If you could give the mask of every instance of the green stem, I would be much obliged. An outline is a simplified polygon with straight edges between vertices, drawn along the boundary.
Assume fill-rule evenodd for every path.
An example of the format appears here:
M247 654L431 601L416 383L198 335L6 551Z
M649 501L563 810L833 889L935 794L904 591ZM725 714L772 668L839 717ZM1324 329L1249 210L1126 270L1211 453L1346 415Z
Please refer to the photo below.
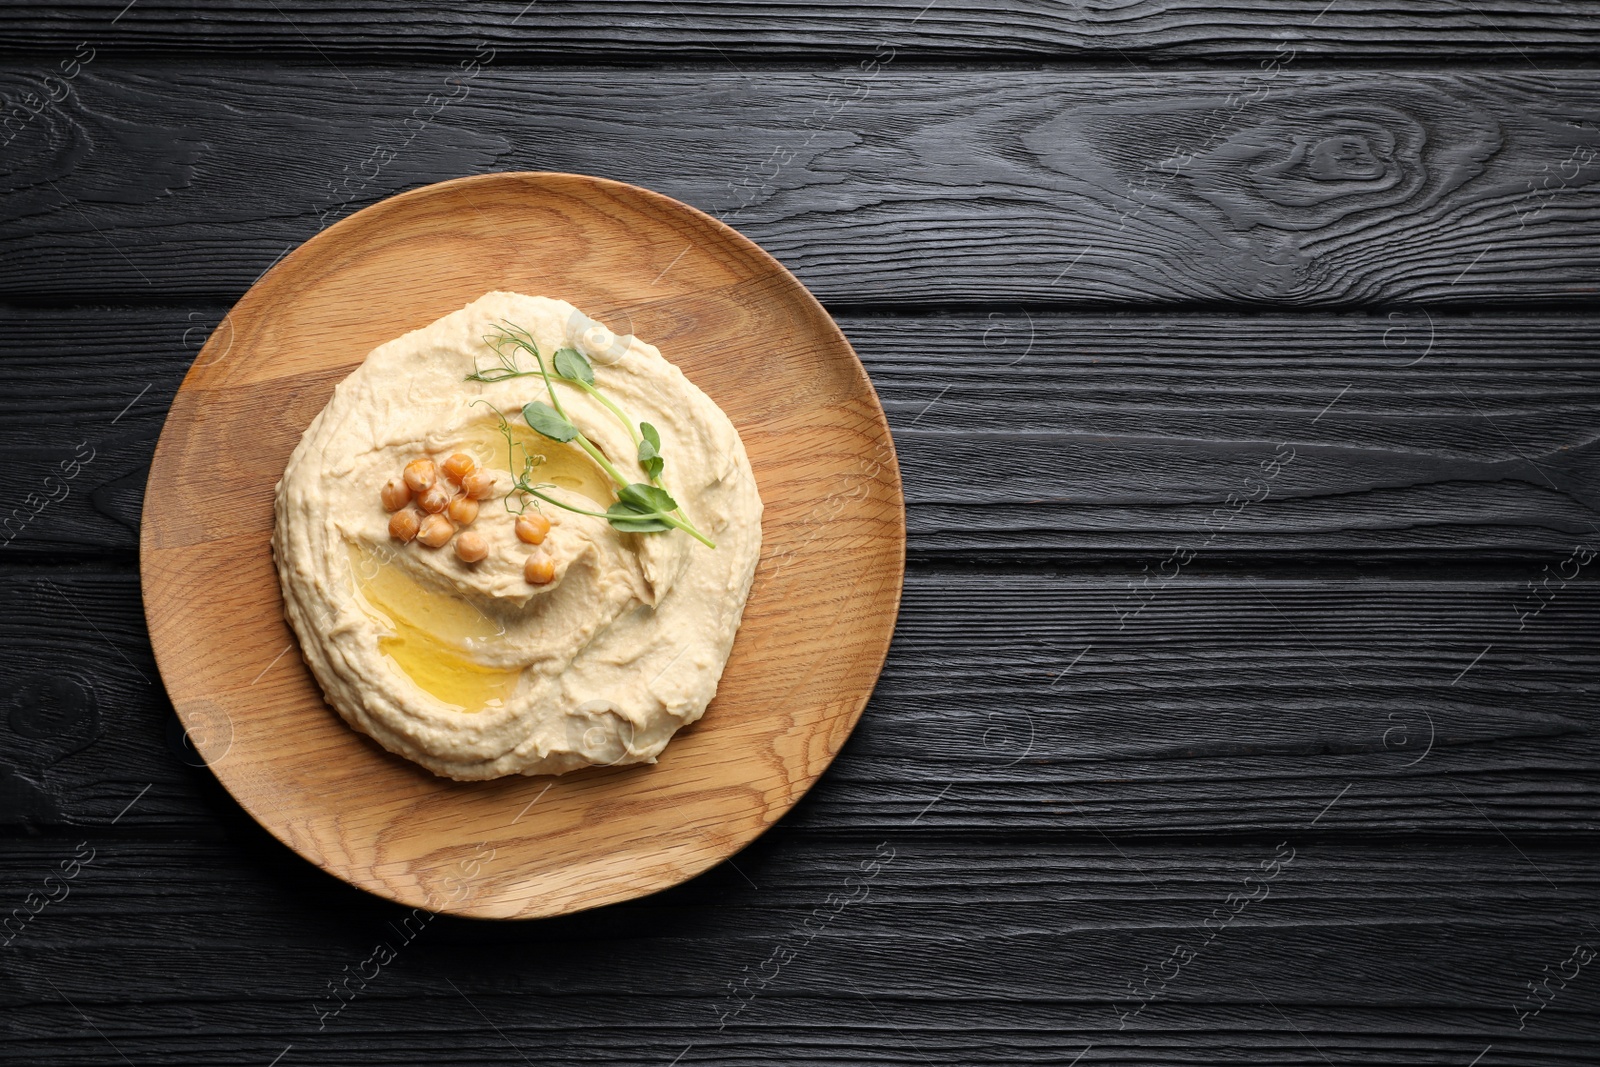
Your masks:
M660 520L685 532L709 548L715 549L716 545L685 520L671 513L656 513L651 517L659 517Z
M581 508L565 503L526 485L519 484L516 488L553 505L575 513L608 520L619 517L629 521L644 520L658 520L683 531L710 548L715 549L716 545L691 525L670 512L660 512L630 513L624 516L616 516Z
M613 402L599 392L597 388L581 380L561 378L562 383L573 385L579 388L609 409L616 418L628 432L636 449L640 443L640 439L636 429L621 409Z
M530 343L508 332L505 337L512 344L529 352L534 357L539 368L537 372L510 369L498 374L491 381L496 382L537 374L543 377L553 406L564 418L568 417L555 394L551 377L547 372L539 353ZM637 431L620 408L590 384L579 379L571 379L558 376L555 380L582 390L606 407L628 432L636 448L640 442ZM471 376L478 380L486 380L479 376Z
M576 507L558 500L520 482L513 491L522 491L556 506L575 513L606 519L611 517L606 514Z
M609 474L620 488L630 484L621 474L587 438L580 433L574 440ZM663 521L685 531L711 548L715 548L714 544L698 532L687 519L681 517L681 509L668 513L661 513ZM655 479L650 480L656 484L661 484Z
M583 448L593 460L603 468L619 487L626 487L629 483L616 468L581 432L573 440Z
M629 483L616 468L583 434L579 433L574 439L613 479L619 487L626 487ZM715 545L681 516L681 509L674 512L663 512L640 516L646 518L656 518L689 534L707 546L714 549Z
M535 360L539 374L543 379L553 408L561 417L570 421L555 392L552 381L539 352L530 334L509 323L504 323L501 328L503 338L514 346L528 352ZM532 372L518 372L507 377L522 376Z

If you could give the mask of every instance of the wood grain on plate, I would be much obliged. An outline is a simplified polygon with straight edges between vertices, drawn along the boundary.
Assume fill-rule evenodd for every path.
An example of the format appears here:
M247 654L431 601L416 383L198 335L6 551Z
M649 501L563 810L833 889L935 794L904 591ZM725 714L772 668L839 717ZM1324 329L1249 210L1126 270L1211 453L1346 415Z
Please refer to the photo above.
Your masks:
M0 299L144 299L157 293L219 295L242 290L281 253L358 206L421 183L486 169L589 169L658 189L727 219L779 258L831 307L894 304L946 312L952 305L1151 306L1227 303L1283 307L1556 302L1589 306L1600 286L1600 146L1590 132L1600 93L1588 71L1376 72L1301 69L1199 72L886 70L868 81L859 71L579 70L489 66L470 79L454 65L333 69L321 62L285 80L279 67L253 62L191 64L171 79L108 57L83 70L63 104L50 106L16 134L0 212L11 238L0 268ZM0 94L45 96L52 88L35 68L0 72Z
M498 174L416 190L358 214L297 249L247 293L200 353L175 400L152 465L141 534L142 593L158 664L180 718L220 779L256 819L306 858L369 890L410 905L492 918L556 914L649 893L689 877L734 853L778 818L824 770L856 722L888 649L904 566L904 513L889 431L863 369L826 313L780 265L733 231L665 197L612 182L563 174ZM273 488L298 437L340 380L376 345L426 324L495 288L567 299L618 331L654 342L725 410L742 433L765 504L763 560L718 695L701 723L680 733L657 765L468 784L437 778L352 731L329 709L297 656L274 663L291 645L269 549Z

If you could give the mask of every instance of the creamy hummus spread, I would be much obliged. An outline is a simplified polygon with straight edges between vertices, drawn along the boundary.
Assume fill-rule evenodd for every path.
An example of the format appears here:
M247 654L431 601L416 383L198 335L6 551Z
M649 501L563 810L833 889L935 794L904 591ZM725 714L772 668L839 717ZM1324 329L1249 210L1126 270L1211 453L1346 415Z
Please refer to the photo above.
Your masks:
M380 346L344 381L304 433L277 488L273 547L288 620L328 701L349 724L437 774L467 780L653 761L679 728L700 718L712 698L732 646L759 556L762 506L742 440L724 413L653 346L614 334L564 301L494 291L431 324Z

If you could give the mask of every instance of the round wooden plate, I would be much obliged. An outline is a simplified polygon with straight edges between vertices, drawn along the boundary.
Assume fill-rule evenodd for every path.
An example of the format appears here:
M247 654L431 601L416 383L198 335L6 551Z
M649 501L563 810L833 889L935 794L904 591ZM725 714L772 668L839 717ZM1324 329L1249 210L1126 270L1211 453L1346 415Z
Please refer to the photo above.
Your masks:
M229 791L267 829L305 858L355 885L410 906L477 917L545 917L636 897L687 880L740 850L790 808L827 767L858 719L889 648L903 579L905 528L899 474L887 423L863 367L829 315L788 271L733 229L664 195L593 177L548 173L504 173L444 182L396 196L341 221L292 252L246 293L205 345L178 392L156 450L143 508L141 570L145 611L161 676L194 745ZM325 704L286 624L269 546L275 485L303 429L371 349L498 289L566 299L615 330L652 342L725 410L743 436L765 506L763 551L744 619L716 697L700 722L681 731L654 765L464 784L437 777L353 731Z

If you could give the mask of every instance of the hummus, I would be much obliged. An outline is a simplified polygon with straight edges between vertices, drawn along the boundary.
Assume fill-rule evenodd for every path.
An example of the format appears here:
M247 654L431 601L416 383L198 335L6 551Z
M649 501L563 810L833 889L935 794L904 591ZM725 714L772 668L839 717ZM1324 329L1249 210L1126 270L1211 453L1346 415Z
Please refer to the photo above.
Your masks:
M305 432L277 487L273 548L288 620L328 701L349 724L437 774L465 781L654 761L679 728L698 719L712 699L739 625L759 554L762 506L743 444L726 415L653 346L611 332L564 301L495 291L427 326L380 346L342 383ZM437 477L450 499L453 539L435 547L391 532L401 471L464 464L470 456L476 481ZM716 546L708 547L681 527L634 533L640 522L613 524L604 513L618 506L619 478L670 493L676 520ZM565 444L530 427L521 412L532 401L551 404L550 391L578 437ZM583 354L599 396L557 376L553 358L563 348ZM500 345L508 325L532 343L551 377L548 385L528 347ZM421 490L401 519L432 521ZM662 464L640 442L654 433Z

